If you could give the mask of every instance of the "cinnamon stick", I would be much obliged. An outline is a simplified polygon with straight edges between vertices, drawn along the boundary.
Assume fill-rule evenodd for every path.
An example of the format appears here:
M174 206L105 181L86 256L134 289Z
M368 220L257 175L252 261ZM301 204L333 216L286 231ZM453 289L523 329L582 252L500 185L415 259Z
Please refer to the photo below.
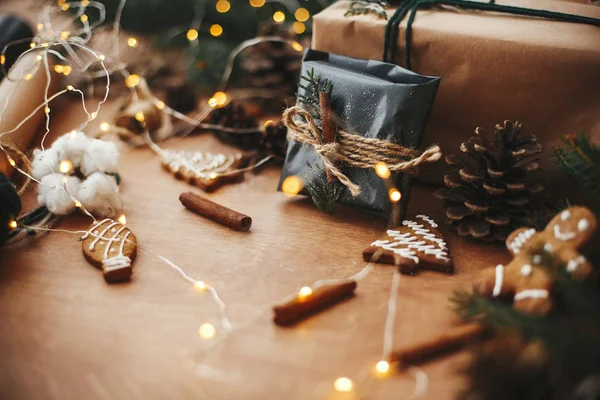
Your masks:
M321 117L322 129L323 140L325 144L335 142L336 138L336 124L334 119L333 112L331 106L329 94L326 92L320 92L319 95L320 117ZM332 183L338 179L327 170L327 176L328 182Z
M352 296L357 286L356 280L349 280L339 283L324 285L312 289L312 293L304 296L300 294L291 300L273 307L274 315L274 323L281 326L293 324L330 306L339 302L348 297Z
M206 198L191 192L181 193L179 198L182 204L188 209L200 215L240 231L248 231L251 227L252 223L252 219L248 216L214 202Z
M446 332L436 337L412 344L393 352L390 356L390 362L398 362L401 364L411 364L420 362L433 357L450 351L459 349L469 342L477 338L482 337L486 330L485 326L478 322L470 322L450 329Z

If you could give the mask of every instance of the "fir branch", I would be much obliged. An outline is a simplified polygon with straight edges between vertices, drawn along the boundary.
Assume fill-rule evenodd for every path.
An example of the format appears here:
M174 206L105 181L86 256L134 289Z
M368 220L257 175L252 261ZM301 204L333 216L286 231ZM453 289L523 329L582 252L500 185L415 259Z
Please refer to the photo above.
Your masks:
M564 144L561 148L556 149L556 156L553 161L557 169L570 175L578 183L591 199L597 203L600 202L600 147L591 143L589 136L583 133L576 134L578 135L563 136L562 140Z
M378 18L387 20L387 14L385 10L389 4L385 1L381 0L353 0L350 4L348 9L344 15L344 16L365 15L370 14L374 14L378 16Z
M325 172L323 171L321 167L310 167L310 176L305 177L304 181L307 182L306 188L310 196L314 203L320 210L329 214L332 214L333 210L333 206L339 199L343 191L344 187L339 181L332 182L328 182Z
M317 122L318 124L320 121L320 116L319 107L320 101L319 97L320 93L324 92L330 95L333 87L330 81L326 79L322 80L320 76L315 75L314 68L306 72L306 74L301 76L301 82L306 80L306 84L299 83L299 88L303 89L304 93L298 95L298 99L311 113Z

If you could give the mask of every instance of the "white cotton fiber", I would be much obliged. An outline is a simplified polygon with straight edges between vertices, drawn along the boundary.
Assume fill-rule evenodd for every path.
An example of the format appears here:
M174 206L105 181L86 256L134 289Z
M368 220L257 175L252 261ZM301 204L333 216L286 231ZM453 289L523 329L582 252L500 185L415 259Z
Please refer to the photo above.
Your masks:
M111 142L95 139L90 139L90 140L84 154L81 165L81 171L85 176L89 176L95 172L113 173L117 172L119 157L119 153L115 144Z
M60 161L69 160L76 167L80 166L81 164L86 150L90 144L91 139L82 132L75 132L74 134L70 133L63 135L53 143L52 148L58 152L59 158Z
M74 202L69 195L76 196L81 184L79 178L72 176L67 177L66 186L66 191L62 182L63 174L50 174L45 176L41 180L42 184L39 185L38 203L41 205L45 205L51 213L59 215L65 215L73 211L75 207Z
M122 214L122 205L120 197L118 193L119 190L114 177L105 175L101 172L97 172L92 174L86 179L82 183L77 194L77 198L88 211L98 218L115 218Z
M31 175L35 178L39 180L43 177L54 172L58 172L59 164L59 159L58 152L51 148L44 151L39 149L34 150L31 168Z

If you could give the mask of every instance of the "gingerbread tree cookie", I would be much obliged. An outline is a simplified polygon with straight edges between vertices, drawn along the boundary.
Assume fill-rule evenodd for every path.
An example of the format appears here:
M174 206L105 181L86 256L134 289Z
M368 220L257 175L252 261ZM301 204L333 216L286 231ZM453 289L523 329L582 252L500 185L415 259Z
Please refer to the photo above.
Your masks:
M363 251L363 260L393 264L397 265L402 273L412 275L416 273L419 268L423 268L450 273L453 273L453 266L445 240L434 221L425 215L416 215L417 221L405 220L399 228L387 230L385 237L374 242Z
M545 315L552 309L551 293L554 283L550 269L554 265L559 265L574 277L580 279L588 277L591 272L591 264L578 251L592 239L597 229L597 221L595 215L585 207L572 207L563 211L552 219L544 231L539 232L534 229L520 228L507 237L506 246L514 258L507 266L499 265L494 268L483 271L481 278L474 286L474 292L492 298L513 298L513 307L527 313L537 315Z
M102 269L104 277L107 282L115 282L129 279L132 274L132 262L135 258L137 253L137 244L135 235L124 225L111 219L105 219L101 221L95 221L81 238L84 257L94 266Z

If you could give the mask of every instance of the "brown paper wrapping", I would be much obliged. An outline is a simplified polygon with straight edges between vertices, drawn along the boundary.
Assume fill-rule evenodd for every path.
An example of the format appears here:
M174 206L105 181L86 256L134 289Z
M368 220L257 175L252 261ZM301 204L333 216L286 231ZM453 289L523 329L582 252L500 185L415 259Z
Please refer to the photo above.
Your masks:
M46 83L46 73L42 63L36 72L33 65L40 62L36 60L36 54L32 52L22 58L18 63L14 65L9 74L10 79L4 78L0 85L0 111L8 97L7 107L0 120L0 133L13 129L25 118L44 102L44 94ZM23 152L27 152L30 148L45 116L42 108L15 132L2 136L2 142L15 146ZM48 97L54 94L61 80L59 75L52 70L53 66L50 63L51 75L51 84ZM7 158L2 154L0 158L0 170L10 176L14 170L9 164ZM18 79L31 72L33 77L28 80Z
M477 125L492 131L495 124L509 119L522 121L527 131L536 134L545 149L542 159L542 169L555 173L548 160L553 156L552 148L560 145L560 135L584 131L600 142L600 27L587 25L559 22L487 12L436 10L419 10L413 26L412 58L413 70L419 74L442 77L441 82L425 135L424 144L439 143L446 154L458 153L460 143L470 137ZM386 21L371 15L343 17L349 2L340 1L314 16L313 49L364 59L382 59ZM500 3L600 18L600 7L557 0L505 0ZM440 183L447 167L441 162L432 167L422 167L420 177L426 181ZM396 64L404 65L406 19L400 26ZM388 16L392 15L395 9L389 9Z

